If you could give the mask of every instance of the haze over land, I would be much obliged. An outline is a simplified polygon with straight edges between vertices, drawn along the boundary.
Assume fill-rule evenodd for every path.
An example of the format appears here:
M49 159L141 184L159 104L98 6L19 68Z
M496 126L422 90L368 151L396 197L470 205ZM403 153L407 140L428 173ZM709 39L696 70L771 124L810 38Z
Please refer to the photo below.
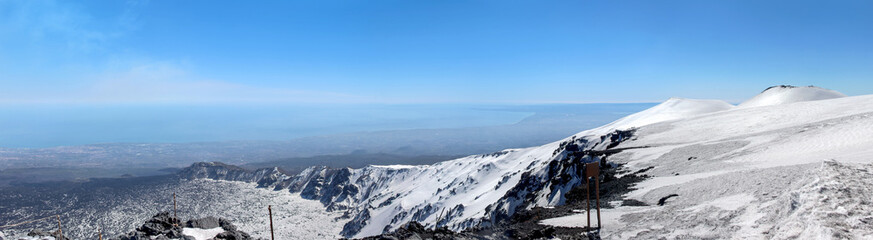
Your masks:
M292 106L282 107L188 109L183 107L131 109L126 107L98 108L47 108L21 110L26 114L9 113L4 122L16 130L0 133L4 139L22 144L32 144L44 141L75 143L115 139L133 139L133 142L107 143L41 148L0 148L0 182L21 179L29 181L59 180L96 177L136 176L166 174L162 169L184 167L199 161L219 161L236 164L253 163L331 154L344 160L326 165L337 167L361 167L370 164L387 164L399 161L430 163L458 156L497 151L505 148L526 147L546 143L581 130L603 124L653 104L557 104L553 105L400 105L369 106L361 110L355 106L313 107L296 108ZM298 161L297 169L313 165ZM383 159L361 154L382 154ZM215 139L236 140L232 141L215 141ZM154 143L146 140L163 140Z

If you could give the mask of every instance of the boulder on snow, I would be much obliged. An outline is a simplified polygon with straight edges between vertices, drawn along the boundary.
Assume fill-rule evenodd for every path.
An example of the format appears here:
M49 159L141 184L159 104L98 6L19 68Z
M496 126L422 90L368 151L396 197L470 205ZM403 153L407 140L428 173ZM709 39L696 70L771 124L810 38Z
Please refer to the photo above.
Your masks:
M149 236L168 235L171 237L181 237L181 227L180 229L181 222L175 217L171 216L169 212L161 212L150 219L140 227L136 229L138 232L142 232Z
M27 235L27 236L31 237L35 237L39 239L48 239L65 240L69 240L69 238L65 237L61 237L59 231L49 232L42 231L40 230L35 229L30 231ZM3 240L2 235L0 235L0 240Z
M209 229L213 228L220 227L219 220L220 219L210 216L205 218L188 220L185 224L184 226L190 228L194 228Z
M188 220L183 225L180 220L174 217L168 212L161 212L145 222L145 223L134 231L128 233L112 239L119 240L172 239L195 240L195 238L183 234L183 228L211 229L220 227L224 232L218 234L212 239L221 240L247 240L254 239L247 233L238 230L229 220L221 218L209 217Z

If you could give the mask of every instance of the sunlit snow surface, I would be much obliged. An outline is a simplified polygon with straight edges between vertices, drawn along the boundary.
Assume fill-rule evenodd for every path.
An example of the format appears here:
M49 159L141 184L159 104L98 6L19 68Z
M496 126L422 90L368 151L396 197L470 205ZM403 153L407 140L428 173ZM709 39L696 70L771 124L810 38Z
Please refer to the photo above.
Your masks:
M207 229L195 228L183 228L182 234L186 236L190 236L195 238L195 240L207 240L213 238L217 235L225 231L225 230L220 227L216 227L218 228Z
M728 239L871 239L873 235L873 215L870 210L873 205L873 183L871 177L873 158L873 101L873 95L798 102L791 98L803 99L802 93L786 95L786 99L770 99L781 105L739 108L643 126L636 133L636 139L622 143L620 147L648 147L628 150L613 156L609 160L626 164L630 171L652 167L646 174L654 177L637 184L638 189L625 196L650 204L643 207L627 206L604 210L602 236L606 239L692 239L705 238ZM584 213L578 215L544 220L543 224L562 226L582 226L586 224ZM678 194L661 207L657 204L660 199L671 194Z
M114 193L112 198L102 198L98 201L88 201L81 199L71 200L77 203L63 204L71 206L57 206L64 212L62 216L65 236L69 236L73 239L96 239L97 225L105 226L104 236L114 236L134 230L159 211L172 211L172 200L173 192L177 192L178 215L182 220L211 216L227 218L241 230L250 234L254 237L269 238L268 204L272 206L274 224L277 239L337 239L342 228L342 224L334 220L340 214L326 212L322 204L316 201L302 199L298 194L292 194L286 191L274 191L270 189L256 188L256 184L250 183L209 180L193 180L166 183L159 185L133 186L135 194ZM47 230L53 230L57 227L56 223L50 221L26 226L12 230L3 230L9 236L23 236L32 228ZM20 215L19 219L32 219L38 216Z
M737 107L753 107L777 105L797 102L821 100L845 97L847 95L831 90L812 86L804 87L782 86L776 86L770 88L750 99L742 103Z

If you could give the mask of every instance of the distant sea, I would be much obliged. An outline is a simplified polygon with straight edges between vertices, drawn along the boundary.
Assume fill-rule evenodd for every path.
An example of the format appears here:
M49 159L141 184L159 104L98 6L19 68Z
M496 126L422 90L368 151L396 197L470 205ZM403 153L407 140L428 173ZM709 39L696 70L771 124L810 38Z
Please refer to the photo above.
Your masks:
M355 132L390 130L459 128L516 124L523 120L550 118L585 118L592 127L607 123L620 117L653 106L652 102L636 104L570 104L514 105L434 104L397 105L213 105L126 105L0 106L0 147L13 148L34 148L102 143L168 143L248 140L286 140L300 137Z

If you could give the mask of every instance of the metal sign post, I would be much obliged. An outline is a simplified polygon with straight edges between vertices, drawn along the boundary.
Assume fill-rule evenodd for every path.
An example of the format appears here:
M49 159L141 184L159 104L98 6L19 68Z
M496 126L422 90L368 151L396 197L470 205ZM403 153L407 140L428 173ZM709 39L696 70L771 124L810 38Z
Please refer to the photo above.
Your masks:
M601 227L601 224L599 194L599 165L598 161L593 163L585 164L585 180L587 215L587 222L588 230L591 230L590 193L589 187L590 183L590 180L593 176L595 183L596 202L597 218L597 227L598 231Z

